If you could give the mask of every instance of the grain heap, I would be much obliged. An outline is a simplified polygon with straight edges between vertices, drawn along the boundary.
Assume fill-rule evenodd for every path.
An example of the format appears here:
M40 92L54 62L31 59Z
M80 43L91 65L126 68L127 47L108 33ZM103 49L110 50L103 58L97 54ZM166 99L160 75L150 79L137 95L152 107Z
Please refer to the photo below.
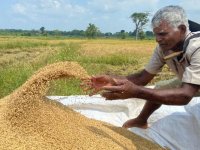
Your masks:
M44 98L51 80L66 77L71 77L84 78L88 76L84 69L76 63L72 62L62 62L50 65L41 69L36 73L19 88L11 94L0 100L0 149L3 150L48 150L61 149L65 150L70 149L79 149L90 150L101 149L107 150L112 149L116 150L125 149L129 150L140 149L163 149L158 146L124 129L113 126L102 122L87 118L63 105L57 102Z

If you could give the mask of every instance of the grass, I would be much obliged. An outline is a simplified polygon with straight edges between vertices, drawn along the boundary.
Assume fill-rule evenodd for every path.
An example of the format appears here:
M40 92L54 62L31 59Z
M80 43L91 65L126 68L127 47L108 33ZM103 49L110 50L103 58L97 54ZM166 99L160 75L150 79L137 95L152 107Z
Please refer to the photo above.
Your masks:
M7 67L3 69L0 69L1 73L0 78L0 91L1 97L6 95L10 93L10 92L14 90L26 81L27 78L31 76L31 73L32 75L34 71L33 68L27 65L16 65L18 66Z
M3 50L8 49L13 49L20 48L20 49L24 48L28 48L42 46L47 46L47 43L45 42L34 42L20 41L21 42L17 41L13 41L12 43L8 42L1 43L0 45L0 49L2 50L5 49Z
M133 57L125 55L115 54L113 55L105 56L89 57L82 57L77 61L84 63L89 63L93 62L91 63L102 64L106 64L115 66L124 65L132 64L133 65L137 65L138 63L137 59L136 59Z
M131 73L136 72L144 68L144 66L148 61L151 55L156 44L155 42L150 40L144 41L127 40L107 39L100 39L90 40L80 39L50 38L42 37L38 38L10 37L0 37L0 98L4 97L10 93L25 82L35 71L44 66L48 64L60 61L76 61L80 63L87 71L91 75L104 74L127 75ZM54 81L48 93L50 95L73 95L84 94L79 86L80 82L79 80L71 79L63 79L58 81ZM174 75L169 73L169 69L165 66L163 75L158 76L153 80L151 84L162 79L167 79L172 77Z

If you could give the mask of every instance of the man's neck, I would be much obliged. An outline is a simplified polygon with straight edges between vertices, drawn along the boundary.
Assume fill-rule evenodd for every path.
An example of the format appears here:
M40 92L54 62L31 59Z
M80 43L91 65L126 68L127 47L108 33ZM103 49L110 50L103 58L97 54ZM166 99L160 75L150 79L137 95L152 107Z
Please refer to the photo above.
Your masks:
M184 38L171 49L171 50L175 52L182 51L183 50L183 46L185 41L187 38L191 33L191 31L187 31L187 32Z
M183 50L184 40L181 41L174 46L171 50L175 52L182 51Z

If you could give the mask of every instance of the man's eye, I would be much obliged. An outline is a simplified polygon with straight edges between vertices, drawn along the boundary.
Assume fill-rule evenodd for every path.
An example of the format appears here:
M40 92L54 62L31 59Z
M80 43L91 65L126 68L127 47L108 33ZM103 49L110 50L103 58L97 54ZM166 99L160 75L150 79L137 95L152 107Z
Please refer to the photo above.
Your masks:
M163 36L167 35L167 33L160 33L157 35Z

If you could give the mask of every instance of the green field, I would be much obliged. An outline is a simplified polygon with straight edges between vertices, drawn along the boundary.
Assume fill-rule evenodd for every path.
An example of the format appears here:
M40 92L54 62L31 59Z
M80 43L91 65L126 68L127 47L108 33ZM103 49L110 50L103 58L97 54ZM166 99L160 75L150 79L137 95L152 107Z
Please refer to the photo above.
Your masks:
M9 94L14 90L25 82L35 71L44 66L51 63L62 61L75 61L77 62L86 69L89 75L105 74L116 75L127 75L138 71L144 68L150 57L156 44L154 40L149 40L137 41L129 39L130 40L108 39L96 39L92 40L82 39L74 39L37 37L33 37L29 38L25 37L6 36L2 36L0 39L0 98L1 98ZM64 79L57 81L53 82L51 87L47 95L71 95L84 94L82 90L79 87L80 81L73 79ZM157 81L171 78L174 74L170 73L168 68L164 66L163 72L157 76L150 84L153 84Z

